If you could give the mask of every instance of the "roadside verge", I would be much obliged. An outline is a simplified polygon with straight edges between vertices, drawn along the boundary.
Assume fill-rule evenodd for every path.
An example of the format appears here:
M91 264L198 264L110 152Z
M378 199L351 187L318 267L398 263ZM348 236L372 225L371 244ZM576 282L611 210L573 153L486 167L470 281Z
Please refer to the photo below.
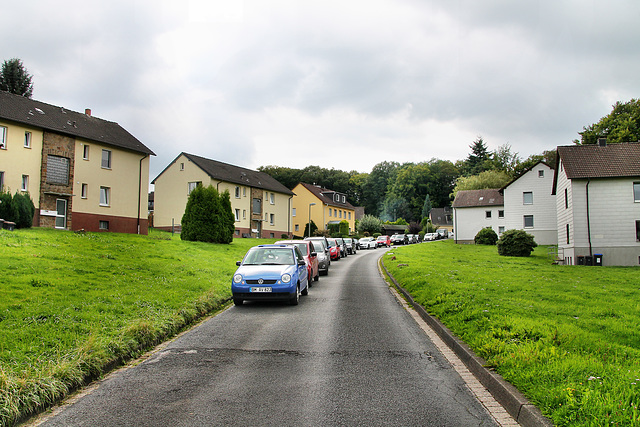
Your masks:
M378 263L386 275L395 287L404 297L416 312L438 336L453 352L476 378L520 425L524 427L554 426L548 418L544 417L538 408L527 400L525 396L498 374L491 370L486 368L487 362L479 357L463 342L459 339L444 325L437 319L429 314L422 306L415 302L411 295L398 283L385 266L381 256Z

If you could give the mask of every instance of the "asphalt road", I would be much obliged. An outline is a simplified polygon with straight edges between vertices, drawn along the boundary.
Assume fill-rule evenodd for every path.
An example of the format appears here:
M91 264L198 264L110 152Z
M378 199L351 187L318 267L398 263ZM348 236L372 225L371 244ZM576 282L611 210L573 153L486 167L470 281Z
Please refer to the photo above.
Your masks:
M280 303L247 303L240 307L231 307L163 347L142 363L111 375L91 391L44 420L43 426L219 426L223 425L266 426L306 425L313 426L366 426L377 425L412 426L495 426L495 422L467 388L461 378L392 295L377 269L377 260L383 250L364 251L332 264L328 277L323 275L296 307Z

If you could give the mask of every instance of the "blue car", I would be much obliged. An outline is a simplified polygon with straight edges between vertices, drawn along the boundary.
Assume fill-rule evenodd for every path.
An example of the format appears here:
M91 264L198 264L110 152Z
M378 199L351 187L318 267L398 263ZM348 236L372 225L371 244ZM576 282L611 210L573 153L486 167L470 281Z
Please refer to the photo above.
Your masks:
M301 252L297 247L288 245L261 245L250 248L242 261L237 262L238 268L232 279L232 292L234 305L242 305L244 301L282 300L287 301L292 305L298 305L300 295L308 295L309 279L307 267Z

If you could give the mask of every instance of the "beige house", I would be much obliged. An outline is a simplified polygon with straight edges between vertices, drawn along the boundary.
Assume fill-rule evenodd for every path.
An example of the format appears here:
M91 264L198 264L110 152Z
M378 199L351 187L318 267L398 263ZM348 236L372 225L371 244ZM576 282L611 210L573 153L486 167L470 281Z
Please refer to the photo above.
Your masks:
M181 231L180 223L187 203L189 193L198 185L213 186L220 192L229 191L232 209L235 216L235 237L280 238L284 235L291 236L291 199L295 193L267 174L182 152L151 182L154 186L154 229Z
M146 234L148 226L147 215L147 197L149 182L149 159L153 152L118 124L94 117L88 108L84 114L5 92L0 92L0 187L3 191L28 193L36 206L34 225L61 229L120 232Z
M299 183L292 191L296 194L293 198L292 211L293 234L297 236L302 236L310 218L319 229L328 229L328 225L332 223L339 223L345 219L349 224L349 234L353 233L355 229L356 208L347 201L346 195L338 192L315 185L304 183Z

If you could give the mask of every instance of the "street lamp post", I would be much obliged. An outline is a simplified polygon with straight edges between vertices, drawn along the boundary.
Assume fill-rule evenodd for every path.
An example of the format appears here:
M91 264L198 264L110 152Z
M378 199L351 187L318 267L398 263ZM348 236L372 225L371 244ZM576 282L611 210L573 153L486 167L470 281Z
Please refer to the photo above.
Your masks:
M313 206L317 204L315 203L310 203L309 205L309 209L308 226L308 237L311 237L311 231L310 227L311 219L311 206Z

